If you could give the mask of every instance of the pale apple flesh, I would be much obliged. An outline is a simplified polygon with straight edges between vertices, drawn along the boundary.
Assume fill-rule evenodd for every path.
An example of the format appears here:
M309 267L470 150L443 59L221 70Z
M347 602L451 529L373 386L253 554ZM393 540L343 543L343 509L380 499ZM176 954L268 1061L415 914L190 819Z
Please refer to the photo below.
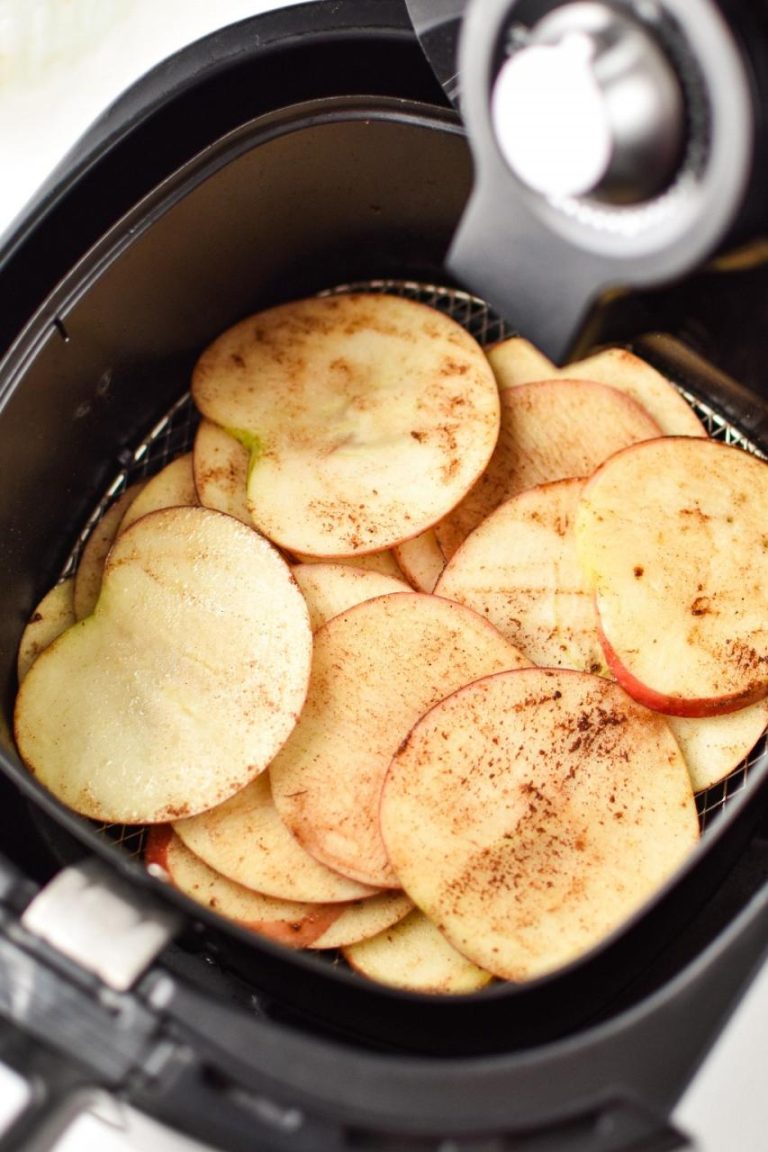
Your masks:
M253 522L248 508L246 494L248 465L250 454L245 446L211 421L204 419L199 424L195 437L192 457L194 481L200 504L232 516L253 528Z
M344 565L357 569L364 569L381 576L404 582L404 574L398 563L393 550L388 549L378 552L361 554L356 556L331 558L310 556L302 553L293 553L293 558L298 564L307 565L322 565L327 564Z
M118 535L142 516L154 511L175 506L196 506L199 502L194 482L191 453L186 453L175 458L147 481L125 511L118 528Z
M74 595L74 607L77 620L81 620L92 613L97 602L101 587L105 561L109 551L117 535L124 514L143 488L145 481L141 481L130 486L119 495L101 517L86 541L80 558L75 576Z
M326 867L304 850L279 816L272 800L268 770L221 804L200 814L173 823L174 830L187 847L214 870L240 885L283 899L324 903L348 901L371 895L376 890L339 874Z
M19 683L23 680L32 665L41 653L63 632L75 623L74 596L74 578L70 577L56 584L43 598L34 610L24 630L19 646L17 658L17 672Z
M404 580L381 574L377 571L353 566L327 562L314 564L299 564L292 568L293 575L306 600L313 632L335 616L358 604L382 595L413 591Z
M486 516L505 500L534 485L567 478L588 476L608 456L626 445L660 435L659 425L630 397L605 385L583 381L553 380L518 386L501 392L501 427L497 445L488 467L467 496L434 528L438 542L447 560Z
M520 384L526 384L556 378L560 375L560 371L554 363L542 353L529 341L522 337L514 336L498 342L486 350L486 354L492 367L500 390Z
M193 372L192 395L200 412L250 447L247 492L249 510L258 529L289 552L331 557L381 551L431 526L461 499L483 470L492 453L499 427L499 397L493 374L479 345L460 325L433 308L389 295L356 294L303 300L273 308L245 320L223 334L202 354Z
M359 899L342 907L338 916L321 935L308 946L313 950L342 949L372 938L402 921L413 910L413 902L401 890L391 890Z
M179 890L198 903L256 933L293 949L306 948L326 932L339 915L340 906L283 900L248 889L225 878L194 855L167 825L158 825L148 831L144 862L154 874L168 880Z
M585 481L567 480L526 490L501 506L470 535L449 564L435 592L470 606L490 621L535 664L611 675L600 640L592 592L579 564L573 525ZM768 723L768 699L727 715L693 718L665 717L683 752L695 792L712 785L732 771L754 747Z
M411 592L378 597L336 616L316 633L310 690L296 729L270 767L273 797L279 813L305 848L328 866L363 883L385 887L400 887L390 865L379 829L378 810L382 782L394 751L421 714L453 689L483 674L527 663L519 652L480 616L465 607L434 596Z
M343 949L344 957L352 969L374 981L394 987L416 992L439 994L464 994L476 991L488 985L492 979L491 974L479 968L456 950L434 924L416 909L392 927L371 938Z
M480 967L503 979L522 980L538 977L583 956L626 922L669 880L697 843L700 825L684 759L664 720L640 707L613 682L587 673L528 667L480 679L449 696L423 716L394 756L381 793L381 828L394 871L418 908L437 923L454 947Z
M701 792L720 782L742 763L756 745L768 726L768 700L764 699L736 711L721 715L689 718L666 715L666 720L685 758L694 791Z
M584 490L577 513L575 528L580 563L594 591L602 642L611 671L631 695L648 706L673 715L698 716L730 712L768 695L768 554L764 515L768 500L768 464L737 447L720 442L689 437L665 437L618 452L593 475Z
M399 565L409 582L416 590L427 593L432 593L445 566L445 557L437 541L434 529L429 529L418 535L395 546L394 552Z
M597 632L592 592L585 581L576 553L572 524L585 481L573 478L529 488L502 504L470 534L448 564L435 589L436 593L464 604L483 615L534 664L596 672L606 671L605 659Z
M232 518L200 507L167 509L144 516L118 538L109 553L98 603L93 613L60 635L33 663L16 698L15 737L22 758L39 782L79 813L109 823L158 823L191 815L220 803L262 772L293 729L308 688L312 642L306 605L288 567L268 542Z
M664 434L706 436L706 430L699 418L671 381L635 354L624 348L610 348L587 358L558 368L527 341L517 336L495 345L487 354L500 389L541 380L557 379L594 381L608 385L626 393L639 403L657 423Z

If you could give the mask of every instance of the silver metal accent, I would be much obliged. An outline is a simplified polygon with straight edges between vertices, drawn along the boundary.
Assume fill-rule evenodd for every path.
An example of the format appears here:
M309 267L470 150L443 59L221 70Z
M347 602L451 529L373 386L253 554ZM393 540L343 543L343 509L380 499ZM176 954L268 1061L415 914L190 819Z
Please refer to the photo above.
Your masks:
M117 991L129 989L172 937L181 921L177 912L165 908L115 875L96 859L90 859L60 871L28 905L21 918L22 926Z
M533 190L551 197L594 195L615 204L646 202L669 185L679 165L685 140L685 103L675 68L653 36L640 22L599 2L587 0L562 5L545 16L525 37L511 37L512 52L500 69L491 96L491 118L500 150L515 174Z

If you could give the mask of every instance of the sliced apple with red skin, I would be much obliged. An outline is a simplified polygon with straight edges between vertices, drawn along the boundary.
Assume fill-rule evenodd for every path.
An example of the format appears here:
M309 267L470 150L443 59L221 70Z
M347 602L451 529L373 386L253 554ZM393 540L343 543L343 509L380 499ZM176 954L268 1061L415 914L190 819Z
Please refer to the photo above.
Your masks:
M596 672L605 671L605 660L597 632L592 593L583 576L572 533L572 522L585 481L573 478L527 489L499 506L467 538L446 567L435 589L436 594L463 603L485 617L534 664Z
M492 367L500 390L522 384L557 378L561 374L556 365L529 341L522 337L514 336L498 342L486 349L486 354Z
M688 718L666 715L667 722L680 747L688 766L694 792L700 792L720 782L742 763L755 746L768 725L768 700L761 700L736 711L722 715Z
M382 781L393 753L418 717L435 702L456 687L486 673L523 664L525 658L490 625L470 609L437 597L408 591L365 602L332 619L316 633L310 690L296 729L270 767L273 796L278 811L305 848L330 867L366 884L393 887L401 886L389 864L378 826L378 807Z
M74 810L103 822L132 824L163 822L212 808L261 773L293 729L309 683L312 639L306 605L287 565L267 541L232 518L200 507L167 509L144 516L118 538L109 554L95 612L59 636L34 662L16 698L15 738L23 760L43 785Z
M247 484L248 507L258 529L290 552L332 557L380 551L431 526L459 501L481 473L493 452L499 428L499 398L492 372L478 343L458 324L433 308L390 295L356 294L295 301L248 318L220 336L201 356L192 375L192 395L202 414L240 439L251 450Z
M627 394L639 403L657 423L664 434L706 436L706 430L693 409L671 382L638 356L624 348L610 348L559 369L525 340L515 337L494 346L487 354L501 390L523 383L550 379L583 380L606 384Z
M339 874L326 867L304 850L279 816L272 800L269 773L265 772L221 804L196 816L174 822L174 830L188 848L213 869L238 884L278 898L323 903L349 901L372 895L375 890Z
M706 429L693 409L671 382L639 357L626 349L612 348L565 367L561 372L566 378L602 382L622 391L634 399L654 418L665 435L707 436Z
M535 664L608 674L597 625L593 594L579 565L573 523L585 481L573 479L529 489L499 507L467 539L447 567L435 592L470 606L489 620ZM671 729L682 750L696 791L710 786L728 775L754 747L768 722L768 701L762 701L728 715L693 718L667 717Z
M223 429L210 421L203 419L199 424L195 437L192 454L194 482L200 503L206 507L231 515L252 528L253 523L248 507L246 493L248 467L250 452L245 446Z
M32 614L23 632L19 647L17 661L17 671L19 683L23 680L32 665L41 653L63 632L75 623L74 598L74 578L70 577L56 584L42 599Z
M124 531L140 517L154 511L175 506L196 506L199 502L194 482L191 453L186 453L175 458L147 481L128 507L118 527L118 534Z
M381 828L393 868L416 905L440 927L454 947L480 967L504 979L527 980L554 970L591 950L641 908L678 869L698 841L699 827L692 789L683 757L663 718L637 705L613 681L572 670L527 668L482 678L450 695L422 717L394 756L381 793Z
M697 438L669 437L646 442L616 454L595 473L583 491L574 527L580 561L594 591L601 639L609 666L618 680L634 698L657 710L679 716L704 716L737 710L768 695L768 538L765 527L765 509L768 504L768 464L735 446Z
M151 872L160 874L191 899L241 926L290 948L299 949L308 947L326 931L339 916L341 906L282 900L259 893L234 883L217 873L191 852L169 826L161 825L148 830L144 861Z
M474 992L489 984L492 979L491 974L479 968L456 950L434 924L417 909L391 927L371 938L343 949L344 956L351 968L376 982L415 992L445 994L460 994Z
M434 529L427 529L426 531L395 546L393 550L399 565L409 582L416 590L427 593L432 593L445 566L445 558L437 541Z
M434 528L442 553L449 559L469 534L503 501L531 486L565 478L587 476L608 456L626 445L659 435L659 425L630 397L605 385L583 381L553 380L518 386L501 392L502 413L499 440L491 460L483 475L464 500Z
M125 512L140 492L146 481L141 481L132 485L119 495L102 516L88 537L80 557L75 577L74 595L74 608L77 621L83 619L91 614L97 602L101 586L105 561L108 553L115 539Z
M314 950L342 948L357 944L375 936L403 920L413 910L413 902L401 890L388 890L344 905L340 910L338 918L314 941L308 947Z
M355 605L382 595L413 590L405 581L381 574L377 571L344 564L326 562L313 564L298 564L291 570L307 602L312 630L316 631L330 619Z

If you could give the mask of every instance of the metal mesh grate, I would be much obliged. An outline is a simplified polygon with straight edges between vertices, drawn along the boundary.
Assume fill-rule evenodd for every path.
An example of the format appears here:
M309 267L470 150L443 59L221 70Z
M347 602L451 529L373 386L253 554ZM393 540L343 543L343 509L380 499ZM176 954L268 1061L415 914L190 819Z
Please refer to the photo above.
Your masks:
M189 395L185 394L153 428L134 451L123 454L118 461L119 470L81 532L62 572L62 578L71 575L76 569L83 547L94 527L116 498L131 484L158 471L178 455L190 449L199 419ZM485 348L514 334L514 329L494 313L484 301L461 290L403 280L382 279L336 286L319 294L324 295L360 291L394 294L432 306L460 323ZM750 771L768 755L768 738L764 735L751 753L725 780L699 794L696 799L702 831L708 827L736 794L743 790ZM713 439L737 445L755 454L762 455L753 443L714 409L680 388L681 393L694 409ZM138 856L143 852L144 829L139 827L97 824L97 830L126 852Z

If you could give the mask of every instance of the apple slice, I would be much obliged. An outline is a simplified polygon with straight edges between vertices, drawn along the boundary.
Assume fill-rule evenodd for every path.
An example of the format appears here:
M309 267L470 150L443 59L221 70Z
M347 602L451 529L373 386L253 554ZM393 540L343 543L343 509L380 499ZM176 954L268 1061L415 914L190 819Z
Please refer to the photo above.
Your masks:
M308 685L312 642L306 605L289 569L267 541L232 518L200 507L167 509L144 516L118 538L110 551L95 612L62 634L33 664L16 698L15 736L21 756L42 784L77 812L110 823L159 823L203 811L223 801L263 771L295 725Z
M585 481L573 478L527 489L498 507L467 538L450 561L436 587L436 594L463 603L485 617L534 664L602 673L607 667L597 631L592 593L583 576L571 527Z
M430 528L416 536L395 546L393 550L399 565L411 585L420 592L432 593L445 565L445 558L437 541L434 529Z
M146 481L141 481L129 487L116 498L94 527L86 542L81 555L76 573L73 597L76 620L80 620L91 614L97 602L101 586L105 560L117 534L120 524L127 509L140 492Z
M167 825L159 825L148 831L144 862L153 874L160 874L191 899L254 932L294 949L306 948L327 930L339 916L339 906L282 900L259 893L232 882L219 874L194 855Z
M400 889L382 892L343 906L340 910L339 915L321 936L307 946L313 950L326 949L337 949L350 946L373 937L396 924L413 910L413 903Z
M521 337L514 336L501 341L486 349L486 354L496 377L497 385L501 390L521 384L533 383L541 380L556 379L563 374L551 360L542 353L529 341Z
M573 479L529 489L503 504L470 535L448 565L435 592L477 610L535 664L610 675L600 641L593 595L579 565L573 523L585 481ZM768 699L728 715L686 719L668 716L667 721L684 754L695 792L711 786L729 774L754 747L768 722Z
M193 447L193 471L195 487L201 504L207 507L233 516L253 528L253 521L247 506L246 491L249 453L247 448L223 429L210 421L203 419L198 426Z
M573 479L529 489L503 504L470 535L448 565L435 592L477 610L535 664L612 675L606 663L600 639L593 595L579 564L573 523L585 481ZM693 718L667 717L668 723L683 752L695 791L709 787L729 774L754 747L768 722L768 699L728 715Z
M344 948L343 953L350 967L369 978L380 983L416 992L454 994L473 992L487 985L492 979L491 974L479 968L456 950L434 924L418 910L414 910L392 927L371 938Z
M330 867L366 884L384 887L400 887L389 864L378 826L378 809L381 784L391 758L404 736L424 711L456 687L486 673L523 664L525 659L495 629L470 609L437 597L411 592L384 596L358 605L332 619L316 633L310 692L295 732L270 767L274 802L280 814L306 849Z
M768 726L768 700L761 700L749 706L727 714L692 718L666 716L667 722L681 749L688 767L694 791L700 792L718 783L731 773L753 749Z
M364 569L382 576L404 583L404 574L398 563L393 550L388 549L378 552L361 554L357 556L330 558L318 557L300 553L292 553L293 557L297 563L304 565L324 565L328 564L349 566L357 570Z
M706 429L690 405L670 381L641 359L626 349L612 348L563 368L562 375L570 379L592 380L612 386L632 397L654 418L665 435L707 436Z
M128 507L118 527L118 535L142 516L154 511L175 506L196 506L199 502L194 482L191 453L186 453L173 459L147 481Z
M654 420L630 397L606 385L583 381L552 380L520 385L501 392L502 413L499 440L491 461L482 477L462 502L435 527L438 544L448 560L473 529L502 502L526 488L556 480L589 475L605 458L626 445L659 435L660 429Z
M668 437L633 446L613 456L593 475L582 494L575 525L579 558L595 595L602 641L610 668L627 691L645 705L674 715L697 716L730 712L768 694L768 548L764 514L768 501L768 464L735 446L700 438Z
M74 600L74 578L70 577L56 584L42 599L31 616L22 635L17 656L17 671L19 683L23 680L32 665L41 653L63 632L75 623Z
M683 757L663 718L640 707L612 681L575 671L529 668L489 676L465 687L435 706L415 726L394 757L381 792L381 828L393 868L416 905L442 928L451 943L478 966L504 979L525 980L545 974L581 956L622 925L669 879L698 841L699 827L690 781Z
M293 552L329 557L380 551L430 526L458 502L487 465L499 430L499 398L492 372L478 343L458 324L433 308L394 296L371 294L311 298L279 306L243 321L219 337L201 356L193 372L192 395L202 414L240 439L250 451L247 491L249 509L257 527L274 542Z
M355 900L372 894L374 890L328 869L303 849L279 816L272 800L268 771L263 773L223 803L201 814L174 822L174 830L187 847L213 869L234 882L277 898L324 903Z
M298 564L291 570L306 600L313 632L317 631L327 621L357 604L387 594L412 591L411 587L403 580L380 574L376 571L337 563L318 563L314 564Z
M501 390L523 383L551 379L584 380L606 384L626 393L639 403L657 423L664 434L706 436L706 430L694 411L671 382L634 353L622 348L611 348L559 369L525 340L513 337L494 346L487 354Z

